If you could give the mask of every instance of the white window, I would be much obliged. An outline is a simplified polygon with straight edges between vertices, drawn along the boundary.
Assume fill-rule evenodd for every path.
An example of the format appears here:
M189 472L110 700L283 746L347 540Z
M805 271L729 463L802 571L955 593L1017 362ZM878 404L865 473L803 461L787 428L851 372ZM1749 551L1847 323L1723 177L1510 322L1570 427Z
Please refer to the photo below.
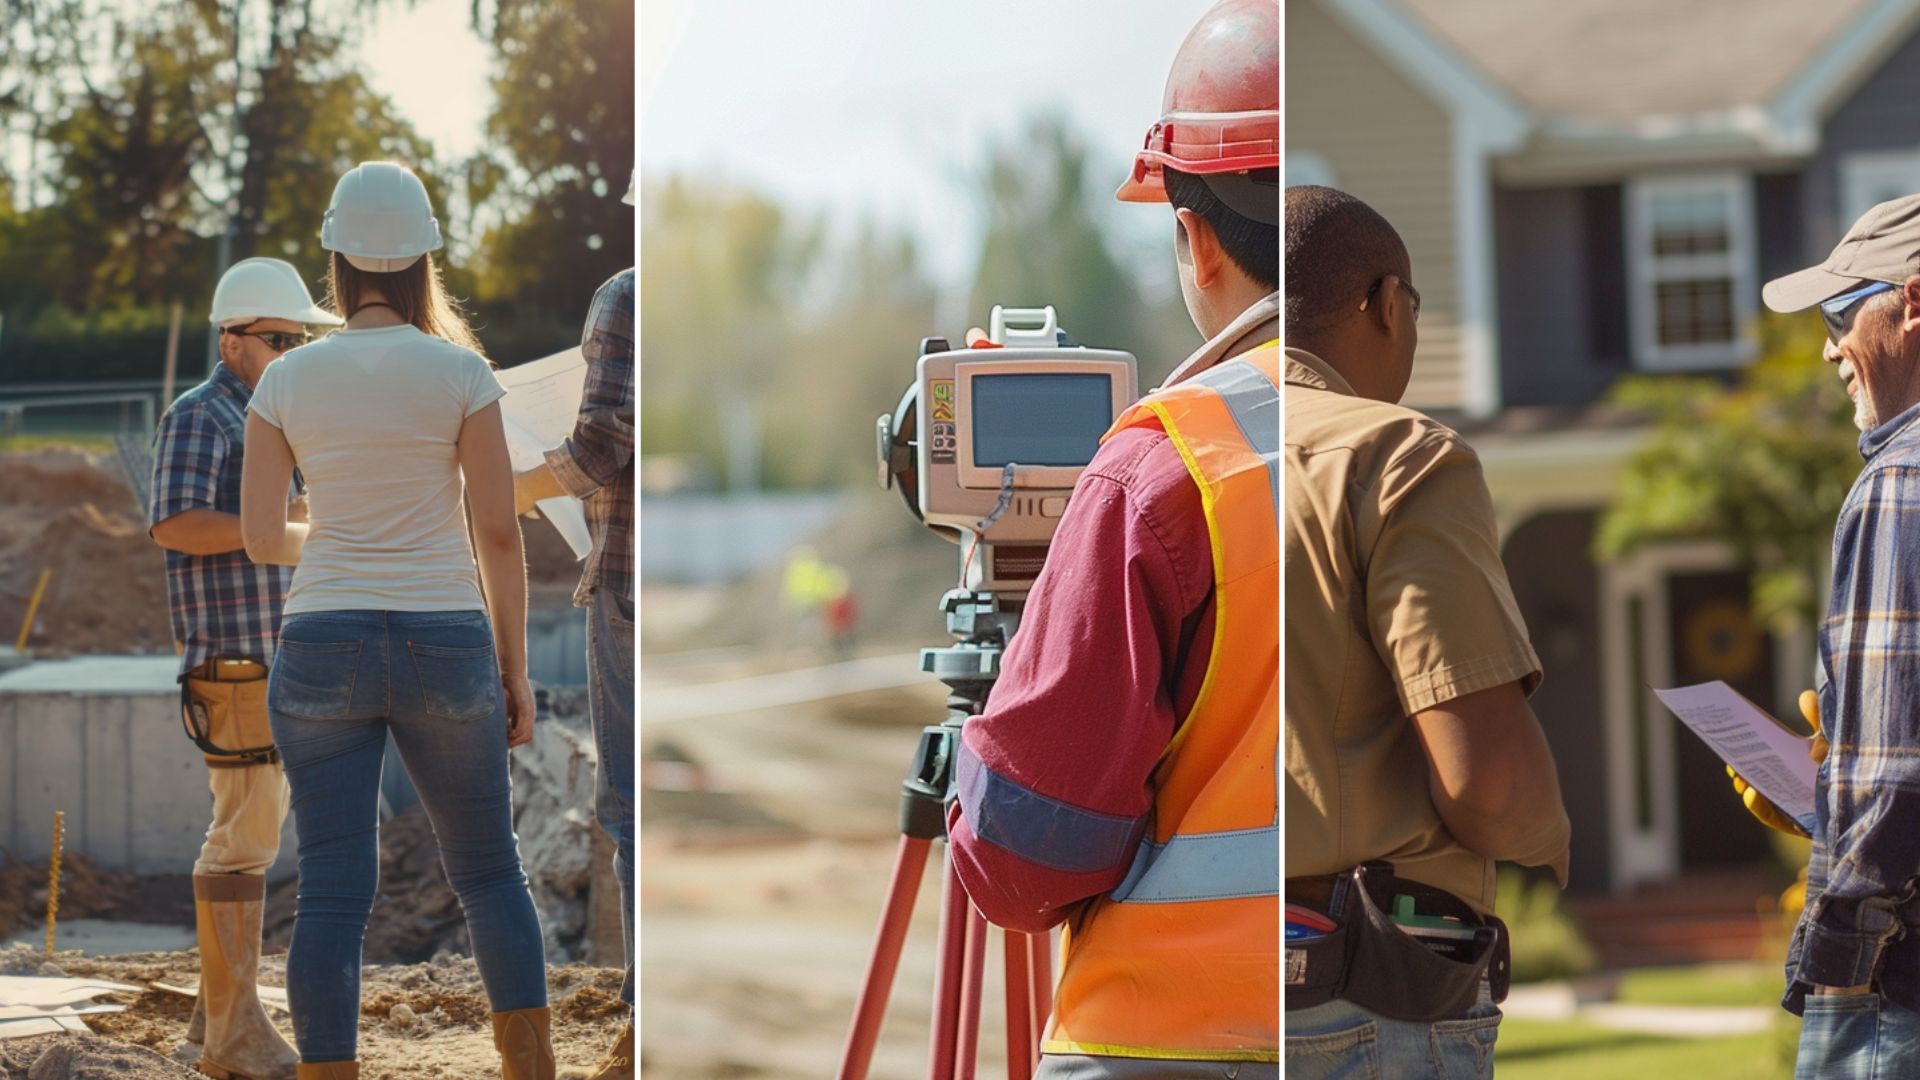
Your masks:
M1920 150L1908 151L1883 151L1854 153L1843 156L1839 163L1841 206L1839 226L1842 234L1869 209L1883 202L1920 192Z
M1746 328L1756 313L1752 198L1750 180L1741 174L1640 179L1628 187L1627 225L1628 263L1631 292L1629 307L1635 365L1645 370L1663 371L1737 366L1753 358L1754 347Z

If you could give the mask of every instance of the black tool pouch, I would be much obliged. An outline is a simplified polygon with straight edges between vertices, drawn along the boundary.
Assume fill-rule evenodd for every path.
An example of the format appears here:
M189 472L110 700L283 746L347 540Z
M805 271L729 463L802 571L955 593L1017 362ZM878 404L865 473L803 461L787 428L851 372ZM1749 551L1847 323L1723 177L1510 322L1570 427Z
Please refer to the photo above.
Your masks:
M1396 1020L1427 1023L1459 1017L1478 1000L1481 980L1489 980L1494 1002L1504 1000L1510 980L1509 946L1506 928L1496 916L1480 916L1450 893L1393 876L1391 864L1374 861L1334 877L1326 911L1339 927L1321 937L1285 944L1286 1009L1306 1008L1340 998ZM1460 960L1439 954L1394 923L1384 911L1395 894L1413 895L1417 907L1458 917L1474 934L1462 947L1468 957Z

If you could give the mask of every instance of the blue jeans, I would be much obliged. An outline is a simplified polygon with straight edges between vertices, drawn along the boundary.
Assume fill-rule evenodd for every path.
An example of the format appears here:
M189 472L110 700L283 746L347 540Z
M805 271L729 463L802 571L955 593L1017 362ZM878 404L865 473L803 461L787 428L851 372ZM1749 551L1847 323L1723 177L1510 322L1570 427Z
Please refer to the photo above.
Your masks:
M1920 1015L1871 992L1863 995L1807 995L1804 1004L1804 1014L1794 1076L1798 1080L1889 1080L1920 1075Z
M1470 1007L1463 1017L1429 1024L1390 1019L1343 1000L1285 1013L1285 1063L1287 1080L1485 1080L1493 1077L1493 1053L1502 1014L1483 986L1482 1001Z
M449 882L461 901L480 974L495 1013L547 1005L542 932L521 866L512 822L505 705L489 621L482 611L414 613L360 610L296 614L285 619L268 689L270 719L289 785L299 845L299 893L287 968L288 995L298 1048L305 1063L348 1061L356 1057L362 944L378 883L378 811L382 758L390 734L430 820Z
M621 890L625 972L620 998L633 1005L635 821L634 802L635 757L634 752L634 614L632 601L605 588L594 589L588 604L588 666L590 689L590 715L598 752L595 810L598 823L616 843L614 868Z

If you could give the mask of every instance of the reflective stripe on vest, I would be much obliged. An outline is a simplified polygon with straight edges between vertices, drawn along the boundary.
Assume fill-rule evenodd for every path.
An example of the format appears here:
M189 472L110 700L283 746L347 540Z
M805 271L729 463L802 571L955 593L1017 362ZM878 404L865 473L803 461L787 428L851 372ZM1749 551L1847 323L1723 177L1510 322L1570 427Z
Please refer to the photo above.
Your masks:
M1198 489L1206 519L1214 573L1214 638L1201 688L1153 772L1153 821L1120 888L1094 900L1067 930L1054 1019L1044 1051L1155 1059L1277 1062L1280 1057L1280 904L1279 503L1280 349L1273 342L1149 396L1122 415L1113 429L1158 426L1178 450Z

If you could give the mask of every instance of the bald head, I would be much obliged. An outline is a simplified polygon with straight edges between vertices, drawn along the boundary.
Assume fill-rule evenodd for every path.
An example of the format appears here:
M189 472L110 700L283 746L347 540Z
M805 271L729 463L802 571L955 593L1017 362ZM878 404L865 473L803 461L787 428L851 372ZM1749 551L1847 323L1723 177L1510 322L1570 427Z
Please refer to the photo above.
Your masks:
M1285 326L1289 343L1307 347L1315 338L1356 314L1370 287L1387 274L1410 278L1409 254L1395 228L1367 204L1346 193L1323 186L1306 185L1285 189Z

